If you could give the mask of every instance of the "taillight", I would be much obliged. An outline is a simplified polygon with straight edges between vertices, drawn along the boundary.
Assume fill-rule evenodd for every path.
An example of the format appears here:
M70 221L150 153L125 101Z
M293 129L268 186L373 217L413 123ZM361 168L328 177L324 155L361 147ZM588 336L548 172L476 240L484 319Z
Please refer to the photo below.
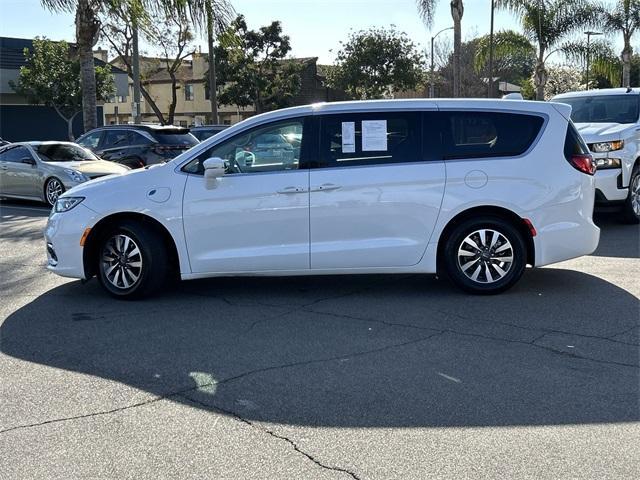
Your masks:
M573 167L582 172L589 175L594 175L596 171L596 162L590 154L573 154L570 158L569 162Z

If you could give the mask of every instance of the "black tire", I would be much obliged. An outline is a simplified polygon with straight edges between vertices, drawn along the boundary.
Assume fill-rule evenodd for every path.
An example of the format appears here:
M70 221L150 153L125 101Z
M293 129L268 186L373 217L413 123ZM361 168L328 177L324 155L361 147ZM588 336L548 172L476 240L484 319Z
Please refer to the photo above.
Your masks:
M627 198L624 203L622 211L622 219L627 223L636 224L640 223L640 165L636 164L632 171L632 172L629 184L629 193Z
M170 274L167 249L162 237L157 231L144 223L126 220L110 230L100 239L96 254L98 279L105 290L114 297L122 299L137 299L145 297L157 292L163 287ZM126 242L122 237L129 238L128 247L124 248ZM119 260L111 261L105 259L120 258L124 263ZM138 249L139 254L135 254L135 250L131 244ZM119 238L121 249L115 248L118 244ZM140 266L139 271L137 265L140 260ZM118 270L120 274L115 279Z
M61 180L55 177L51 177L45 182L44 189L44 195L45 203L51 207L55 205L57 198L65 192L65 187ZM57 194L54 198L50 191L54 186L55 185L60 188L56 188Z
M513 286L521 277L526 267L527 249L522 235L512 223L499 217L486 216L464 221L455 227L445 240L441 261L447 275L456 286L467 292L475 294L496 294L505 291ZM501 260L511 258L511 262ZM481 235L485 236L483 243ZM469 237L470 243L465 240ZM483 229L488 232L482 233Z

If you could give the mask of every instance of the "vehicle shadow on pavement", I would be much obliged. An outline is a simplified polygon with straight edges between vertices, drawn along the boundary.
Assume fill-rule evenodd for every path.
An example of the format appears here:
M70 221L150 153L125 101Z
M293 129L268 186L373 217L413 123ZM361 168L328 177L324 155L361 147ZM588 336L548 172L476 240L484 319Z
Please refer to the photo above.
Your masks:
M594 221L601 230L600 244L592 256L608 257L631 258L640 258L640 225L627 224L621 223L616 216L607 215L600 213L594 216Z
M0 327L1 353L29 362L115 381L172 401L237 416L250 421L333 427L389 427L547 425L639 421L639 299L603 279L574 271L550 268L528 271L519 285L501 296L485 297L463 295L433 276L349 276L286 278L224 278L180 283L163 296L141 302L125 302L107 299L95 281L85 285L73 281L46 292L10 315ZM46 407L29 406L33 418L47 420ZM7 378L8 391L20 392L19 378ZM41 386L43 404L50 393L46 384ZM109 395L105 389L81 395ZM15 427L20 424L0 426L0 430Z

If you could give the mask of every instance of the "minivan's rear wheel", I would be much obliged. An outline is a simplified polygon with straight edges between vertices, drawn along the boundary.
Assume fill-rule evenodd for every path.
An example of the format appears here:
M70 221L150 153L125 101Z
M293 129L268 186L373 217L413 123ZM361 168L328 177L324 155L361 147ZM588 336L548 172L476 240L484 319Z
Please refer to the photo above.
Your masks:
M139 298L155 292L162 286L168 275L167 253L163 240L154 230L143 224L127 221L113 229L103 236L98 249L98 277L103 287L113 296L126 299Z
M636 165L633 170L632 173L629 186L629 193L623 207L623 219L630 223L640 223L640 165Z
M450 279L459 287L468 292L483 294L495 294L506 290L515 284L521 277L526 267L526 246L520 232L510 222L498 217L484 217L475 219L470 219L455 227L447 239L443 253L443 264Z
M48 205L52 207L54 206L58 198L65 190L64 186L60 180L54 177L48 179L45 185L45 199Z

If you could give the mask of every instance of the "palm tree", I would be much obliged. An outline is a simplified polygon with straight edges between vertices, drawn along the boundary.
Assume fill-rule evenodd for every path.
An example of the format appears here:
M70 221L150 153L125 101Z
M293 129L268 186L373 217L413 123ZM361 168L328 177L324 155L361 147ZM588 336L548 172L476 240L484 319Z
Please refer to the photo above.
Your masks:
M622 86L626 87L630 87L630 82L631 60L633 52L631 41L633 35L640 27L640 0L618 0L613 9L602 8L602 18L605 31L614 32L621 32L623 36L624 46L621 53L622 67Z
M496 6L510 11L519 17L523 27L525 35L537 46L537 55L534 73L534 82L537 100L544 100L544 88L548 78L545 63L552 54L567 48L570 43L566 41L570 35L580 32L586 27L597 25L599 9L592 3L587 0L496 0Z
M95 128L97 123L95 64L93 54L93 47L98 40L100 23L98 19L98 13L103 4L104 0L41 0L44 7L57 12L75 12L76 40L80 64L82 96L82 107L84 126L85 131Z
M463 0L450 0L450 5L451 13L454 25L454 42L453 65L453 97L459 97L461 92L461 68L460 64L461 54L461 20L463 16L464 10ZM436 0L417 0L418 8L420 15L427 27L432 27L435 8Z

